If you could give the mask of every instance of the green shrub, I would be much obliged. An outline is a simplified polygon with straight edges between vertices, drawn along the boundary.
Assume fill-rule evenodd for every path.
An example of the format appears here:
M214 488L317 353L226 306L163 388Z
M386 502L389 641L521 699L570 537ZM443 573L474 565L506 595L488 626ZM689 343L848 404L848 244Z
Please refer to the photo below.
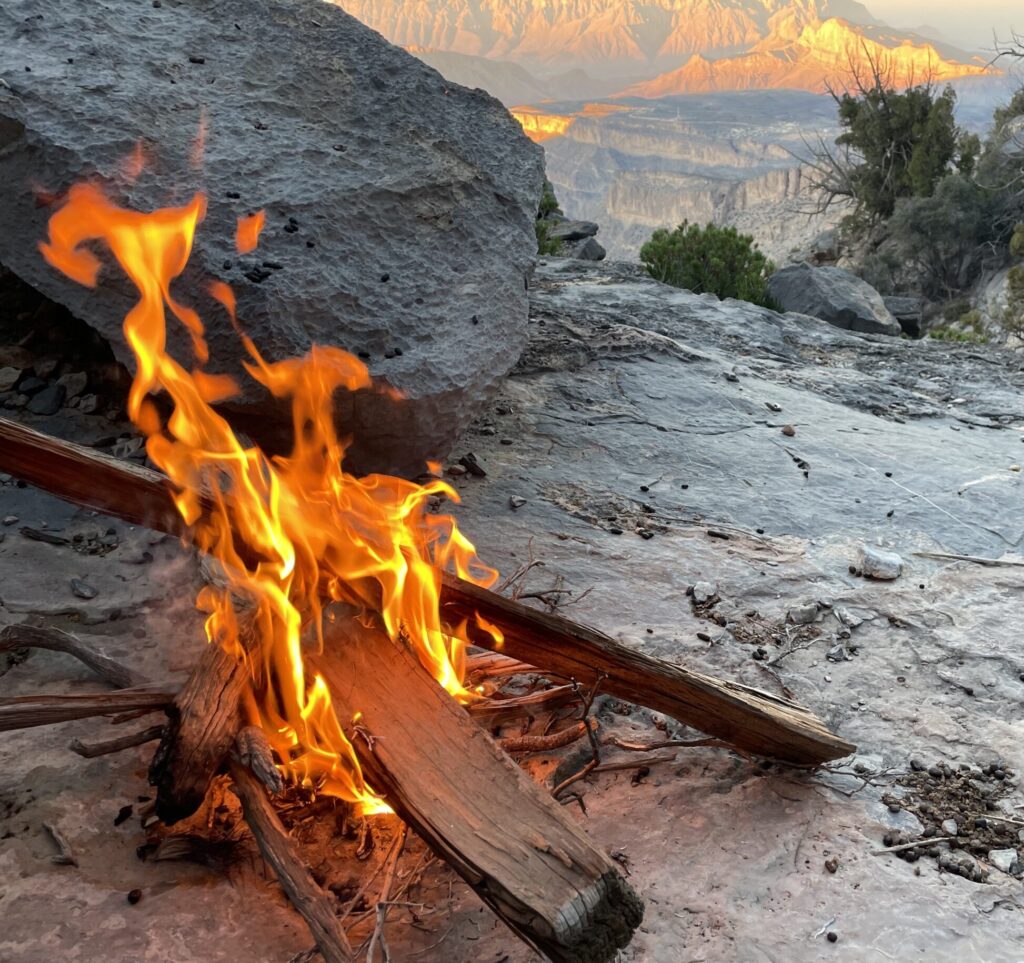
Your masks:
M535 229L537 241L537 253L541 256L561 256L563 249L563 245L561 241L550 236L552 226L552 222L538 219L535 223Z
M554 192L553 185L545 178L543 192L538 207L538 218L544 218L547 214L556 212L561 213L559 204Z
M965 310L966 301L953 301L944 308L943 315L949 323L934 327L928 331L928 337L934 340L976 344L986 344L989 339L984 329L980 310L976 309Z
M1001 325L1005 331L1020 340L1024 340L1024 264L1018 264L1010 269L1007 276L1007 304L1001 319ZM1016 258L1024 258L1024 223L1016 225L1010 244L1010 255Z
M777 308L767 292L767 281L775 267L757 247L752 237L739 234L733 227L720 227L710 223L703 227L683 221L675 230L658 229L641 248L640 258L650 275L661 282L700 293L712 293L721 298L734 298L771 308Z

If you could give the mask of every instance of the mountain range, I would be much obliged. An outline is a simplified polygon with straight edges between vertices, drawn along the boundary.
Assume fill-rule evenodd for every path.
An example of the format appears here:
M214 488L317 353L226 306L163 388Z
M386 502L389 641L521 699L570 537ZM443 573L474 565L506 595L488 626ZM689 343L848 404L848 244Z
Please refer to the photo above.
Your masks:
M960 76L982 70L982 59L911 31L895 31L876 19L859 0L332 0L396 44L422 51L518 63L542 79L553 73L582 68L599 81L619 80L619 88L637 92L629 81L642 82L689 67L689 71L675 78L659 78L655 87L692 90L737 89L730 76L750 71L755 81L744 86L793 85L808 89L807 75L833 66L866 44L884 50L895 60L897 69L917 75L929 64L937 76ZM732 62L724 67L714 66L724 59Z

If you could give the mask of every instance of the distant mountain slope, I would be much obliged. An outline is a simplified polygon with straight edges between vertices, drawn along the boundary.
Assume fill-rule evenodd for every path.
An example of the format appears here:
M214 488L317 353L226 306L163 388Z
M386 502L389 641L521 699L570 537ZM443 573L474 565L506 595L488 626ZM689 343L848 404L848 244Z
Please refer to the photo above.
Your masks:
M873 27L856 26L838 17L797 26L792 20L778 24L776 30L746 53L714 60L695 54L682 67L625 89L620 96L652 99L679 94L734 90L783 88L822 92L828 84L842 89L857 76L870 78L873 63L879 65L895 85L903 86L929 78L938 81L987 73L984 64L946 59L934 45L921 38L908 38Z
M776 31L783 21L797 30L821 19L837 16L862 26L880 24L858 0L545 0L331 0L399 45L557 66L603 65L601 69L636 74L640 68L664 69L681 65L694 52L711 57L745 52Z
M507 105L541 101L551 98L553 94L551 88L518 64L503 60L498 60L447 51L412 46L407 48L408 52L435 69L448 80L470 88L482 88Z

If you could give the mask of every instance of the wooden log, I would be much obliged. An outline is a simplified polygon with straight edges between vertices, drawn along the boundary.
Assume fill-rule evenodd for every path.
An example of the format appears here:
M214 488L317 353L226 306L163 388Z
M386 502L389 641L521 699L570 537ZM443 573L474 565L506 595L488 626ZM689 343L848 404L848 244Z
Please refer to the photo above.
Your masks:
M39 726L139 709L156 710L169 709L173 703L176 690L156 685L85 695L52 695L16 697L0 699L0 732Z
M555 615L541 612L446 574L442 590L443 611L451 625L467 620L473 644L494 649L492 637L476 627L476 611L505 632L501 652L551 673L589 683L602 676L601 689L620 698L652 708L747 752L811 766L850 754L856 747L834 734L808 709L740 684L723 681L639 653L596 630ZM0 418L0 469L76 504L132 522L187 537L188 532L171 504L169 482L160 474L115 460L74 444L48 436Z
M247 670L241 660L230 655L218 646L211 644L206 647L186 683L170 708L168 726L150 765L149 782L157 788L156 813L164 823L171 824L194 813L202 803L212 779L227 757L240 727L240 700L248 684Z
M230 775L241 804L244 816L255 838L263 857L272 869L291 903L304 919L326 963L350 963L355 957L344 931L334 911L331 898L315 881L296 850L293 841L280 821L259 780L238 760L230 760Z
M325 650L308 661L328 682L338 719L353 740L369 782L437 854L442 857L519 936L557 963L601 963L614 959L642 918L642 905L609 857L593 845L566 813L495 744L424 670L414 652L343 614L325 625ZM358 711L359 723L354 731L351 721Z
M503 631L502 653L546 671L591 685L601 678L599 690L660 712L745 751L803 765L814 765L850 754L856 747L830 731L811 711L795 703L734 682L720 680L637 652L595 629L546 612L538 611L446 574L442 599L442 613L449 624L467 623L471 643L484 647L493 647L490 635L478 627L473 615L478 611Z
M18 624L5 627L0 633L0 652L24 647L45 649L66 653L80 660L105 681L117 688L131 688L147 684L149 680L146 676L119 663L70 634L54 628Z

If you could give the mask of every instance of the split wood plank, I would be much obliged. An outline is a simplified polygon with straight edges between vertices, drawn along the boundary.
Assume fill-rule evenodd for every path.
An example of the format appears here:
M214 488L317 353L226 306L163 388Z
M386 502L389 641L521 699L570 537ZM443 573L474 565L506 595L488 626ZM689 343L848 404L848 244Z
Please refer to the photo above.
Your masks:
M613 960L642 919L642 905L609 856L592 844L560 805L515 764L422 667L416 654L378 629L364 627L357 619L343 615L325 623L324 650L307 661L328 682L338 720L353 741L369 783L439 856L445 860L520 937L557 963L602 963ZM358 727L351 724L358 711Z

